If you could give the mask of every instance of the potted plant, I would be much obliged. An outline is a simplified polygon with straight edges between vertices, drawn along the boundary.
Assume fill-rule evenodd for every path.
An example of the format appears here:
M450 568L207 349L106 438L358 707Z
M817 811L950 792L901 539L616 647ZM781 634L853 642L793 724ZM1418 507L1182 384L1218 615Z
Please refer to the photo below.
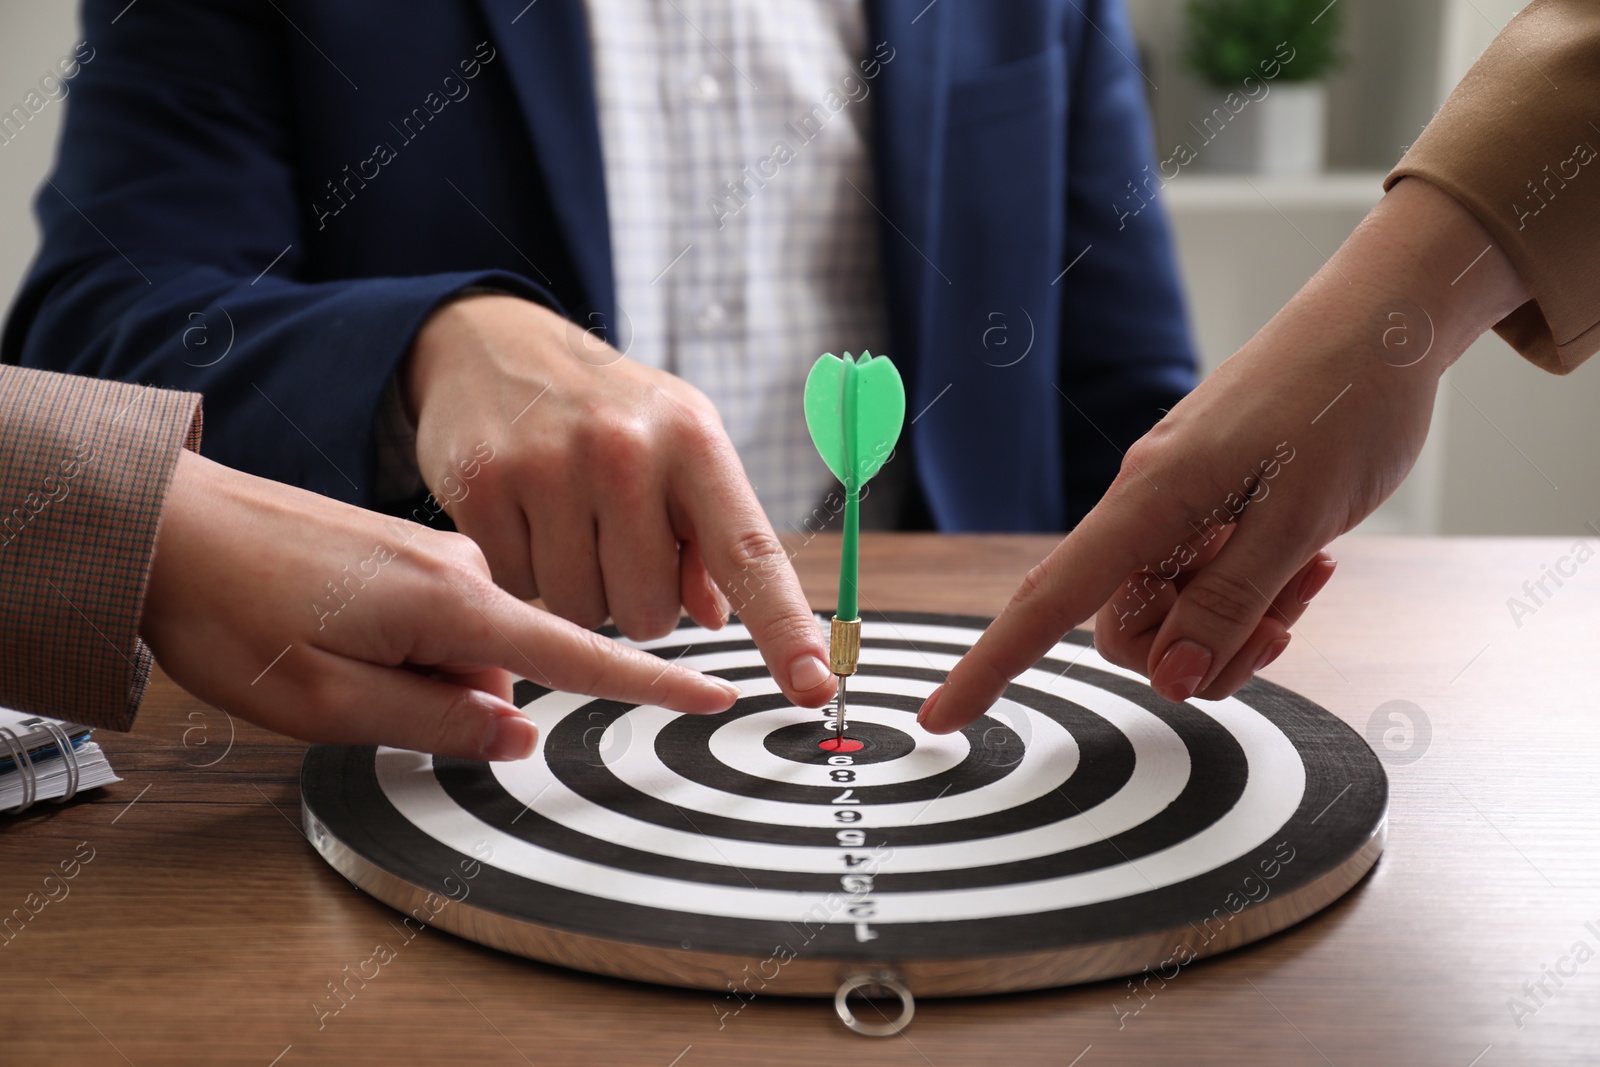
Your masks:
M1325 80L1342 59L1338 47L1341 11L1334 0L1191 0L1186 7L1187 48L1184 54L1189 66L1210 85L1225 92L1220 103L1191 128L1205 143L1194 148L1208 169L1278 174L1309 174L1321 171L1325 157L1326 93Z

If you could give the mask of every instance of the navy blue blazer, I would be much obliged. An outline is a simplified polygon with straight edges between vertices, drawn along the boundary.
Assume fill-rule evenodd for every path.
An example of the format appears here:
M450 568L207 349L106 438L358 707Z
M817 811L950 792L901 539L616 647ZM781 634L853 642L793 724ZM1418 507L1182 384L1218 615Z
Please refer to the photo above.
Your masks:
M384 387L430 310L467 285L493 285L553 305L581 324L605 327L615 313L603 169L582 0L383 1L86 0L83 34L95 52L72 83L58 165L37 201L44 245L10 314L0 349L4 361L203 392L206 410L205 452L222 463L369 505L375 469L372 424ZM945 530L1048 530L1074 523L1108 487L1123 451L1192 385L1193 363L1166 222L1159 209L1128 211L1153 159L1137 54L1119 0L866 0L871 47L889 58L870 85L877 206L892 348L908 385L909 430L903 443L933 522Z

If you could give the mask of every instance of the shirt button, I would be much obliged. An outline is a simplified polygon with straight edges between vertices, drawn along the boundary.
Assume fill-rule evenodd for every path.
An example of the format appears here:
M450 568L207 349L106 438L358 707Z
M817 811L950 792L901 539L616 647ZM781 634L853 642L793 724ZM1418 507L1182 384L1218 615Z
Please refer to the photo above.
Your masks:
M712 302L703 306L696 317L696 327L701 334L712 334L727 323L728 317L728 312L725 305L719 302Z
M702 73L690 82L689 89L689 95L695 102L707 104L712 103L720 98L722 91L719 80L710 73Z

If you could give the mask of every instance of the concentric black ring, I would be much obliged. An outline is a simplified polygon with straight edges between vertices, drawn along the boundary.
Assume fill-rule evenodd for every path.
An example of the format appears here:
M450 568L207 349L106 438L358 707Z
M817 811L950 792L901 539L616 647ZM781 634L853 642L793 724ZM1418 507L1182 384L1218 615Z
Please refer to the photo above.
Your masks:
M659 731L654 750L665 766L684 778L723 792L759 799L828 805L838 789L773 781L728 766L709 754L709 736L732 720L756 712L791 706L781 693L741 698L731 710L716 716L681 717ZM944 772L908 782L857 788L856 795L862 804L925 801L986 786L1002 778L1011 769L988 758L983 735L997 730L1013 734L1009 727L985 716L962 731L970 746L967 756L956 766ZM856 680L859 701L906 712L908 728L921 701L900 695L872 692L868 678L896 676L890 668L861 673ZM818 748L812 740L810 763L824 767L830 754ZM816 740L828 734L819 722L813 729ZM854 732L872 735L871 724L857 724L866 728ZM865 759L856 754L856 763L878 762L873 756ZM1132 750L1128 745L1126 764L1131 774Z
M895 846L944 843L1013 833L1066 819L1096 806L1117 792L1133 773L1133 746L1122 733L1095 712L1053 695L1014 685L1006 692L1009 699L1055 719L1076 738L1081 754L1076 772L1055 790L1015 808L970 818L872 830L868 839ZM594 701L567 716L550 731L544 745L550 772L571 791L598 806L673 830L719 838L811 847L833 847L836 843L835 828L780 826L705 812L690 812L646 794L618 778L606 765L584 758L584 733L624 715L632 707L609 701ZM1170 725L1190 749L1231 751L1225 766L1203 766L1184 789L1188 807L1168 809L1173 832L1137 842L1152 852L1183 839L1230 809L1244 787L1243 757L1231 735L1207 715L1128 685L1128 694ZM448 792L463 787L462 773L484 778L468 808L489 822L493 813L507 806L514 816L526 806L506 793L487 765L473 761L436 761L441 782ZM771 796L769 790L804 790L813 802L828 803L829 788L785 785L731 772L714 787L737 793L740 786ZM931 800L941 794L925 787L942 776L933 776L918 783L874 787L873 802L882 796ZM858 681L880 674L938 684L944 676L923 668L862 666ZM503 802L485 808L485 793L503 793ZM924 651L955 652L955 647L922 644ZM716 672L733 679L749 675L745 669ZM1106 674L1106 689L1123 680ZM903 786L921 787L909 796L899 792ZM534 841L508 824L500 828ZM1108 857L1117 855L1113 846L1105 848Z
M982 957L1103 942L1201 920L1288 843L1296 857L1277 874L1273 892L1293 892L1348 861L1380 828L1388 792L1383 770L1364 742L1340 721L1296 695L1258 680L1241 691L1239 699L1282 732L1299 754L1307 775L1299 807L1276 833L1242 855L1196 877L1118 899L1033 914L881 925L874 941L858 942L849 922L818 923L805 930L806 952L843 960ZM1223 817L1241 796L1249 772L1237 740L1200 709L1165 702L1142 684L1109 673L1071 665L1074 677L1139 704L1171 726L1190 751L1192 772L1179 797L1157 816L1112 838L1036 859L939 871L877 874L875 892L885 894L1008 885L1128 863L1186 839ZM473 905L518 921L646 945L761 956L796 936L794 923L727 917L620 902L521 877L486 864L473 889ZM444 845L410 823L391 803L377 780L372 749L317 746L308 755L301 785L307 810L346 846L383 870L436 892L471 844ZM451 799L490 827L593 864L701 884L815 892L838 890L835 875L746 870L642 851L568 830L508 794L482 763L438 759L433 774ZM1127 781L1134 759L1127 738L1091 710L1015 685L1006 696L1065 725L1080 745L1080 767L1059 790L1013 809L960 820L865 830L867 847L980 841L1089 810ZM567 787L592 802L655 825L706 835L806 847L836 847L830 830L818 841L806 827L779 827L679 810L635 790L612 775L584 741L584 731L629 709L591 701L551 730L545 741L551 769ZM888 622L982 629L982 620L896 614ZM859 684L870 691L872 670L938 683L938 672L867 665ZM863 662L871 649L910 647L908 642L864 640ZM919 650L962 653L966 646L917 642ZM749 643L723 640L694 651L747 649ZM1046 660L1039 668L1058 674L1070 665ZM687 725L682 736L665 747L675 749L694 733ZM1120 741L1126 764L1112 774ZM1067 641L1087 646L1088 635L1072 634ZM704 720L683 718L661 732ZM677 647L656 650L664 659L675 658Z
M1026 860L941 871L879 875L877 885L885 892L1007 884L1080 873L1135 860L1178 843L1220 818L1235 804L1246 782L1243 754L1233 736L1202 711L1165 701L1138 683L1079 666L1079 677L1142 705L1166 722L1192 752L1207 751L1223 756L1194 768L1178 798L1156 817L1115 836L1081 847ZM1133 772L1133 750L1126 737L1098 714L1069 701L1013 684L1006 697L1055 718L1074 735L1080 750L1079 768L1060 788L1014 808L960 820L866 829L866 849L981 840L1055 823L1093 809L1123 787ZM476 761L435 759L435 773L444 790L466 810L502 832L578 858L629 870L713 884L824 892L837 887L836 875L743 870L635 849L585 835L547 819L507 792L487 765ZM778 826L681 808L643 793L617 778L607 767L584 758L582 733L631 710L616 702L594 701L566 717L545 740L551 772L569 789L595 804L673 830L718 838L818 848L836 848L836 828ZM864 666L858 678L862 684L878 673L939 683L939 673L918 668ZM922 643L923 651L952 652L955 648ZM715 717L683 718L679 723L704 723ZM770 789L782 784L746 776Z

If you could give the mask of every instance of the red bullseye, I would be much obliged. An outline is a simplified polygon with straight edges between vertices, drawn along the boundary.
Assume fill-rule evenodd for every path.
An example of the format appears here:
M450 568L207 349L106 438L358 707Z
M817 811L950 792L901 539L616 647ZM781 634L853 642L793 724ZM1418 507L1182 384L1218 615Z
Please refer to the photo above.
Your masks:
M864 742L850 737L839 738L831 737L819 741L818 747L824 751L835 753L852 753L860 751L865 747Z

